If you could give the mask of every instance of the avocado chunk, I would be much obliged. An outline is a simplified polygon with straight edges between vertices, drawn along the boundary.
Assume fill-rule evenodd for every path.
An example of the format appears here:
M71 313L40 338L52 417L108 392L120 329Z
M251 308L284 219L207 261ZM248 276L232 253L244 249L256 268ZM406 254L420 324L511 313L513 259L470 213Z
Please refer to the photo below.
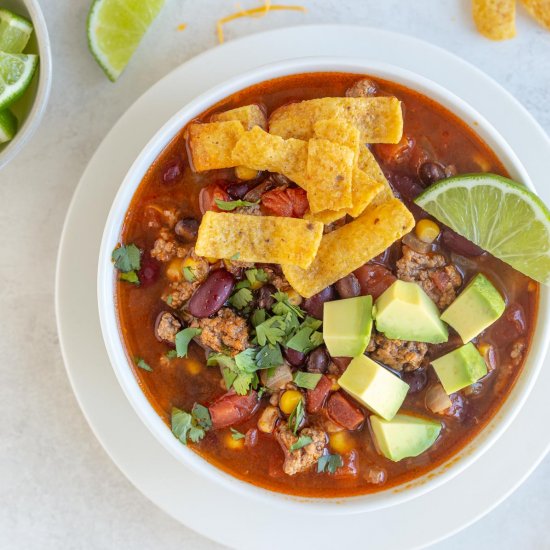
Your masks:
M354 357L363 353L369 343L372 327L372 296L360 296L347 299L325 302L323 313L323 338L330 354L334 357Z
M455 329L464 343L469 342L498 319L506 309L504 300L498 291L484 275L480 273L474 277L451 305L445 311L441 316L441 319Z
M487 366L484 359L477 349L471 342L439 358L432 361L432 365L442 384L448 396L474 383L487 374Z
M380 453L390 460L397 462L405 458L418 456L432 446L440 434L442 427L440 422L430 419L404 414L398 414L390 422L373 415L370 419L371 430L377 447Z
M360 355L352 360L338 381L340 387L374 413L387 420L391 420L396 414L403 402L409 389L409 385L402 381L399 377L364 355Z
M374 310L377 330L385 334L386 338L431 343L442 343L448 341L448 330L445 324L441 321L438 308L419 285L413 282L408 282L397 280L376 300Z

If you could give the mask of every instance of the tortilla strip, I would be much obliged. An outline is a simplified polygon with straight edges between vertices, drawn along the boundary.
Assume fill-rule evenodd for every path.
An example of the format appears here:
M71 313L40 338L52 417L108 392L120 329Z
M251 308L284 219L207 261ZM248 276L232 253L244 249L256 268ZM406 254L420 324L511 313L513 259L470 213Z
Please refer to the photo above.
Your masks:
M520 0L530 14L543 26L550 31L550 0Z
M237 120L241 122L245 130L251 130L255 125L265 130L267 127L267 118L264 112L258 104L252 104L217 113L211 116L210 121L212 122L229 121Z
M314 124L320 121L330 119L336 119L353 124L361 132L361 138L364 143L397 143L401 140L403 129L403 119L400 101L394 97L361 97L357 98L337 97L327 97L288 104L276 109L271 115L269 121L269 132L284 138L293 138L307 140L314 137Z
M192 164L195 171L200 172L208 170L233 167L237 165L232 159L231 154L238 140L245 132L241 122L236 121L229 121L206 123L193 123L189 125L188 136L188 144L191 155Z
M354 153L356 165L359 155L361 142L361 136L359 130L354 126L348 122L336 119L329 119L316 122L314 125L314 137L328 140L349 147Z
M364 214L352 222L323 236L316 258L309 268L304 269L294 266L283 266L284 275L293 288L301 295L307 299L357 269L382 252L402 236L411 231L414 226L414 218L402 202L394 198L388 202L377 206L369 206Z
M486 37L493 40L501 40L513 38L516 34L515 23L515 0L472 0L472 6L473 18L479 32Z
M363 146L360 151L358 162L358 167L372 180L381 184L382 184L382 188L372 202L373 205L378 205L389 201L394 198L394 193L380 166L372 153L368 147Z
M323 232L323 224L295 218L272 216L261 216L207 211L202 218L194 251L200 256L224 259L235 259L246 262L275 263L295 265L305 269L311 265L317 253Z

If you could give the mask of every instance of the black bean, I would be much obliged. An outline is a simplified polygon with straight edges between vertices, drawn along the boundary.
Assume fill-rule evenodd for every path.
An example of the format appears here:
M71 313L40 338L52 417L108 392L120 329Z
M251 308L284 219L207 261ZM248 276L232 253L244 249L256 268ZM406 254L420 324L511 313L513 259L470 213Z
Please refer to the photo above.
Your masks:
M192 242L196 240L198 232L199 223L196 219L192 218L186 218L178 221L175 226L174 231L178 237L182 239L187 242Z
M219 311L232 293L235 282L234 277L227 271L222 268L211 273L207 279L195 292L189 301L188 305L188 309L191 315L200 318L208 317Z
M358 296L361 294L361 287L357 278L352 272L350 274L336 282L334 286L338 294L342 298L350 298Z
M315 318L321 320L323 319L323 306L325 302L333 300L336 298L335 292L333 287L329 286L324 289L320 292L309 298L305 299L301 307L310 315Z
M330 365L330 357L327 350L325 346L320 346L311 352L308 357L306 363L306 368L308 372L316 372L325 373Z
M421 181L424 186L429 186L438 181L446 178L445 170L444 166L439 163L435 162L428 161L421 164L418 170L418 174Z
M418 368L418 369L411 371L404 372L402 377L403 381L410 385L409 394L414 394L419 392L426 386L427 382L427 375L426 370L422 368Z
M243 199L249 190L249 186L245 183L236 183L229 186L226 190L230 197L235 200Z
M165 167L162 178L164 183L170 184L181 177L183 170L182 164L180 160L175 160Z
M289 364L295 367L299 367L303 365L306 359L306 355L303 353L298 351L291 348L284 348L283 351L284 358L288 361Z

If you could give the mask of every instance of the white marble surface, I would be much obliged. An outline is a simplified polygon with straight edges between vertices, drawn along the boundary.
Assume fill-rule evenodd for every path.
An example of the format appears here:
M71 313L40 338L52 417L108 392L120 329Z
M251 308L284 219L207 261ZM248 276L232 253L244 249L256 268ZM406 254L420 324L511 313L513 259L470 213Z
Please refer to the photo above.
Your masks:
M235 3L229 0L167 0L167 6L142 45L128 71L116 86L107 81L88 53L85 36L85 20L90 0L41 0L53 41L54 83L51 103L41 128L25 151L0 175L0 231L2 247L0 258L0 310L4 316L0 333L0 549L91 549L102 548L171 549L190 548L203 550L220 547L179 524L157 509L130 485L105 454L85 422L73 396L61 360L54 320L53 285L57 246L66 209L86 163L106 132L136 98L165 73L204 49L216 46L215 18L231 11ZM308 14L276 12L265 18L235 22L227 30L227 40L265 29L304 23L354 23L382 27L421 37L461 55L494 77L521 100L550 133L550 33L544 31L519 10L518 38L505 43L492 43L474 33L466 0L304 0ZM467 547L477 549L550 549L548 522L550 515L550 459L546 459L528 481L508 500L480 522L434 548L450 550ZM187 31L177 32L178 23L188 23ZM254 0L243 0L242 5L254 5ZM425 527L429 530L429 510Z

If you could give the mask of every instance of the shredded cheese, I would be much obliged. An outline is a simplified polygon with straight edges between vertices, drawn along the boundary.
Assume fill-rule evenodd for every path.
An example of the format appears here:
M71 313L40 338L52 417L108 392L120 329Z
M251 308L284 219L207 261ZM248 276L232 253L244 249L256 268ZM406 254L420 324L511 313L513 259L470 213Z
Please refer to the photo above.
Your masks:
M220 44L224 42L224 38L223 25L240 18L247 17L256 17L256 18L265 16L270 11L280 11L285 10L305 12L307 8L297 5L272 5L270 0L265 0L264 5L256 8L240 10L230 15L220 19L217 22L217 32L218 40Z

